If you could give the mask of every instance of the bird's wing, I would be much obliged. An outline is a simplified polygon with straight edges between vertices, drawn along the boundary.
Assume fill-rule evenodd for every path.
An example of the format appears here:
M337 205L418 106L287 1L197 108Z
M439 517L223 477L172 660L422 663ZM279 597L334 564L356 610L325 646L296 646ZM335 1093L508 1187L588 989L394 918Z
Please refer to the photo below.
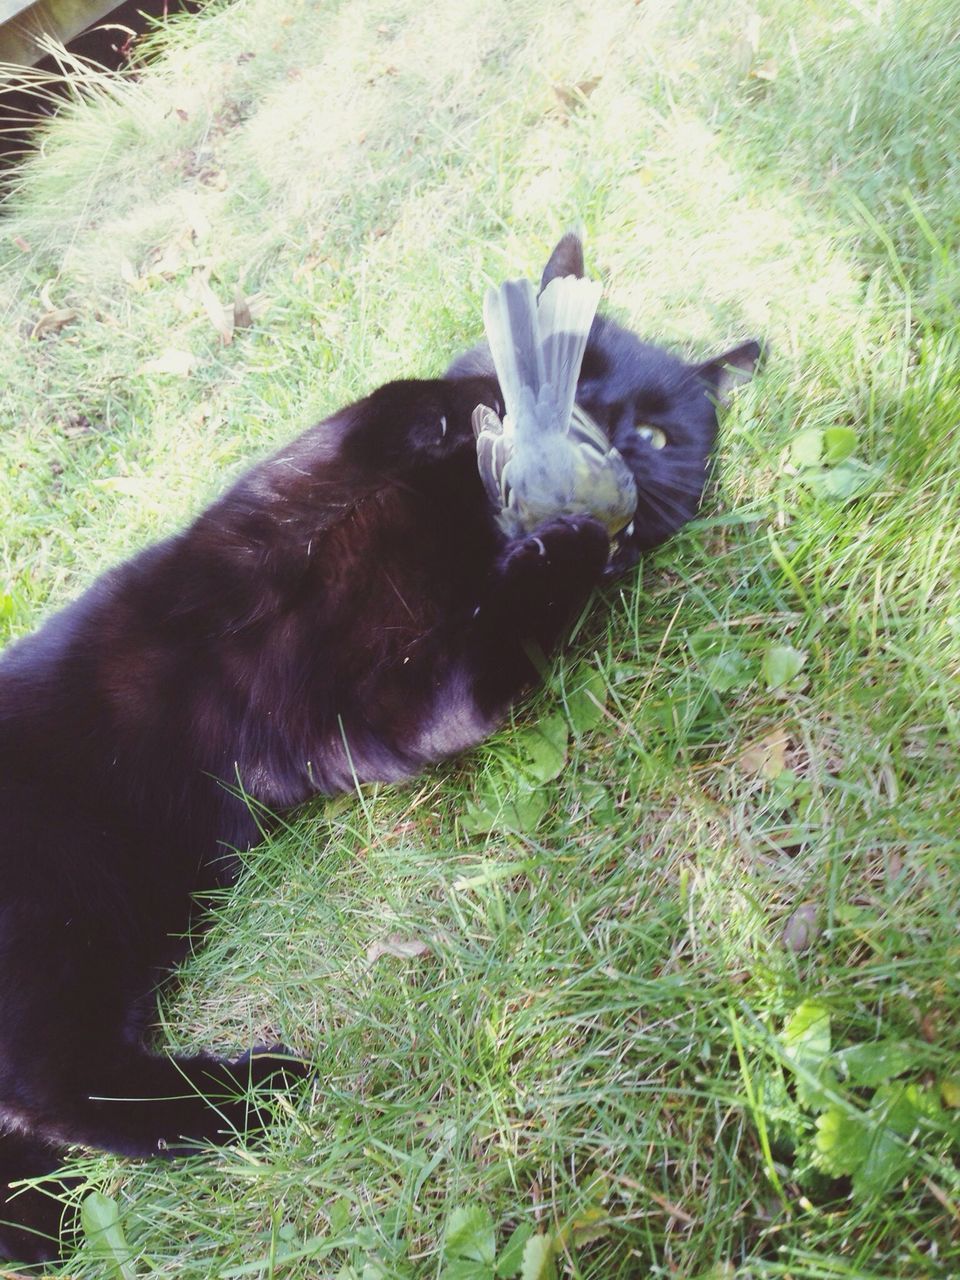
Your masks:
M577 444L605 455L612 447L609 439L604 431L580 405L574 403L570 417L569 437Z
M473 412L471 421L476 438L478 466L480 476L492 505L496 508L503 508L508 502L508 487L503 473L512 451L510 442L504 434L503 424L497 414L487 406L479 405Z
M578 379L589 334L602 291L601 283L584 278L568 276L553 278L539 295L538 320L543 357L544 381L552 387L556 405L556 425L559 430L566 429L573 409Z

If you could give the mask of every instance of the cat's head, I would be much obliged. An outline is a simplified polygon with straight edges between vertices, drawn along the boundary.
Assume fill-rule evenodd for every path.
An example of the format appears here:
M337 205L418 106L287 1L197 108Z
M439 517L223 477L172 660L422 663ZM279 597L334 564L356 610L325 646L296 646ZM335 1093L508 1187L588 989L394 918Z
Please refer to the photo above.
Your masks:
M576 401L602 426L634 472L639 500L633 522L619 535L609 568L616 573L634 563L642 552L658 546L696 515L707 479L717 428L717 411L734 387L750 378L761 355L761 344L753 339L704 362L690 364L656 346L644 342L608 317L599 314L593 324L582 366ZM584 276L583 248L578 236L570 232L558 242L544 270L540 290L556 276ZM449 371L451 376L493 371L488 350L482 345L453 363Z

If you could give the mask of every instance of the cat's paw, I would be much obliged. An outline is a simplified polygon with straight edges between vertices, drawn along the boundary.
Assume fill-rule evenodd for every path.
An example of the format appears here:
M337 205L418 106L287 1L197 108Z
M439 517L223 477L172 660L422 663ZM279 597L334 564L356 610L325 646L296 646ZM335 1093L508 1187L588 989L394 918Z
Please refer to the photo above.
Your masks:
M472 418L474 410L481 405L489 408L501 418L504 412L503 400L497 380L493 377L481 376L452 379L445 383L450 414L457 425L457 430L469 433L469 437L473 439Z
M603 525L591 516L577 514L559 516L542 524L532 533L509 543L504 553L502 567L509 576L516 576L570 574L575 582L599 580L606 564L609 552L609 538Z
M473 447L475 438L472 423L472 415L478 405L485 405L502 415L503 407L496 379L484 377L471 377L440 382L436 386L435 394L424 397L409 421L407 432L408 445L413 453L421 458L436 460L444 458L466 446Z

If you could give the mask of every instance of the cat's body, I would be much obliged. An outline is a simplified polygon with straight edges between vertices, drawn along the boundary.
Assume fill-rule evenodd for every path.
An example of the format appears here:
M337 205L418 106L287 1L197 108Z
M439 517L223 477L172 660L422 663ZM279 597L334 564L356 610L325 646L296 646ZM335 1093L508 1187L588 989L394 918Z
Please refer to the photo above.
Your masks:
M577 397L608 432L636 473L640 500L632 532L609 564L606 531L589 517L559 518L511 544L498 529L478 477L470 413L480 401L499 409L498 389L482 348L456 361L443 380L391 383L310 430L249 473L185 530L104 575L81 597L0 659L0 1224L0 1253L26 1261L55 1255L56 1244L32 1232L56 1233L56 1204L36 1192L6 1200L7 1183L55 1168L61 1144L80 1143L132 1155L176 1153L244 1126L243 1086L277 1071L277 1059L255 1054L232 1064L208 1055L174 1059L147 1053L142 1041L154 1011L156 983L179 956L194 896L226 884L236 872L233 852L258 842L263 815L369 780L398 780L481 741L536 677L537 653L549 654L604 573L625 567L692 517L700 500L716 426L715 406L728 361L747 373L758 355L753 343L703 366L688 366L605 321L596 322ZM543 276L583 271L579 241L565 236ZM635 431L639 423L662 429L668 442L659 452Z

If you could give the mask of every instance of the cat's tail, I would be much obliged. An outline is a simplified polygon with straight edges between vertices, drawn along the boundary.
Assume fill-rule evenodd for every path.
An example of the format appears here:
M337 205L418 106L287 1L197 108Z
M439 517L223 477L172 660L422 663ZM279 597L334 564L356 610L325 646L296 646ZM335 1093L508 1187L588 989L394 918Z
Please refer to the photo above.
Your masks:
M67 1098L60 1098L52 1120L43 1124L43 1130L60 1141L94 1147L129 1156L177 1156L191 1153L206 1143L222 1144L241 1134L265 1127L271 1117L263 1090L288 1087L311 1074L311 1066L281 1045L256 1047L235 1061L204 1054L179 1057L155 1056L135 1047L122 1052Z
M0 1131L0 1259L26 1264L50 1261L60 1256L61 1221L64 1213L64 1205L53 1188L40 1186L19 1186L23 1180L44 1178L55 1174L60 1164L61 1152L41 1139L16 1131Z
M195 1153L204 1145L226 1143L240 1135L264 1128L271 1118L265 1089L284 1088L311 1075L311 1066L281 1046L259 1046L234 1061L203 1054L187 1057L159 1057L134 1048L118 1050L109 1058L102 1056L95 1071L80 1063L67 1075L69 1087L36 1076L17 1103L4 1106L4 1112L18 1127L0 1134L0 1256L26 1263L58 1257L62 1202L44 1188L18 1188L19 1181L51 1174L59 1167L61 1148L74 1143L135 1157L175 1157Z

